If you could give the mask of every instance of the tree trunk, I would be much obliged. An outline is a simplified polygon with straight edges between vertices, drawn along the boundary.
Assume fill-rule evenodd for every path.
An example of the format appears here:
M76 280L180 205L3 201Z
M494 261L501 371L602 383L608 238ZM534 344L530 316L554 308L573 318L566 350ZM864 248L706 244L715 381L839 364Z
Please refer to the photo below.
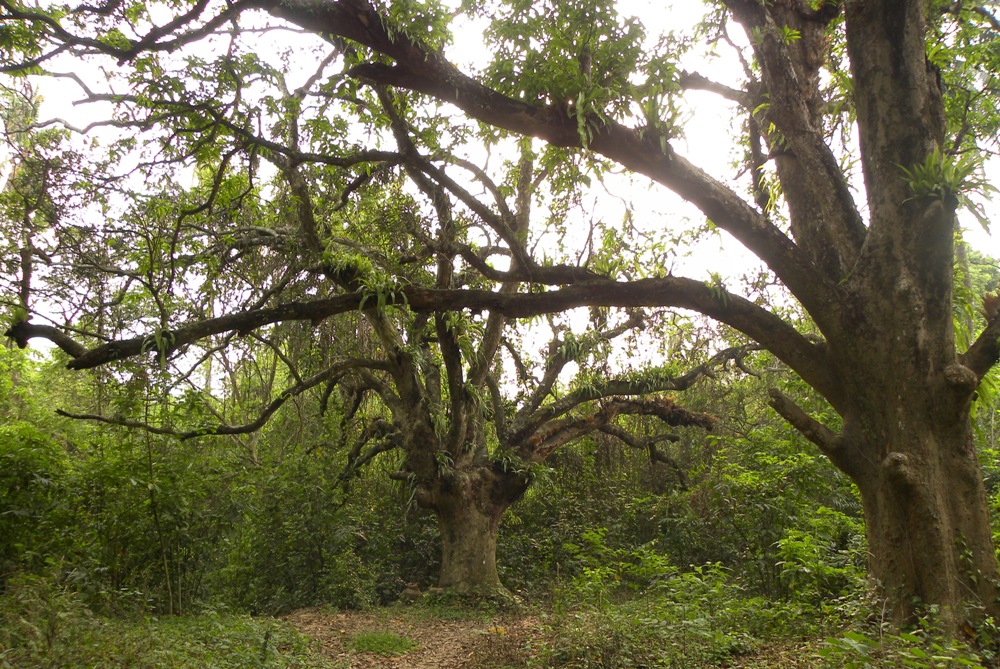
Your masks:
M442 475L425 503L435 510L438 517L442 546L442 560L439 586L463 593L508 596L499 578L496 565L497 532L503 513L522 496L527 487L527 480L522 476L486 466L474 466L467 469L452 471Z
M997 614L997 570L986 494L973 441L970 407L979 378L957 360L953 339L949 273L935 279L897 262L894 275L879 268L857 279L867 289L857 294L845 339L831 340L831 358L842 371L845 391L843 449L832 458L858 485L864 508L872 578L887 601L892 623L906 626L925 613L935 613L942 626L958 631L963 622ZM938 242L946 250L951 238L950 226ZM930 263L929 254L913 255Z
M932 612L933 605L943 626L955 629L962 621L981 618L996 611L996 567L986 495L972 443L971 432L966 425L963 436L943 441L930 430L899 450L885 450L877 468L859 481L864 509L870 558L870 575L890 606L891 622L897 625L912 624L920 614ZM927 416L923 422L930 423L933 419Z
M482 510L475 504L447 504L437 510L442 544L442 559L439 586L461 592L489 593L503 589L496 567L496 552L498 524L504 509L492 509Z

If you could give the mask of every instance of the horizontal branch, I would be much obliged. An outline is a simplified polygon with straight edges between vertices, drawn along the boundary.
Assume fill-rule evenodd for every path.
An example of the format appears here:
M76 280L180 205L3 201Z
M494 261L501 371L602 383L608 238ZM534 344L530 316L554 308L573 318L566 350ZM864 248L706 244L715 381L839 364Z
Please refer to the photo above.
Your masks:
M757 103L750 94L743 90L735 89L709 79L703 75L695 72L682 72L678 81L679 85L684 89L697 90L702 90L713 93L738 104L747 109L752 111Z
M283 391L264 408L254 421L239 425L222 424L190 430L176 430L172 428L155 426L145 422L128 420L120 417L110 417L97 414L78 414L57 409L56 414L73 419L95 421L135 429L141 429L153 434L173 436L182 439L188 439L206 436L247 434L260 430L280 407L289 400L318 385L353 368L386 368L386 364L379 361L353 359L340 362L313 376L299 382Z
M402 286L395 292L378 294L354 292L316 300L288 303L275 307L242 312L186 324L176 328L100 345L83 353L47 326L19 323L6 332L21 345L36 337L63 341L62 348L75 358L67 365L72 369L86 369L147 353L166 356L183 347L206 337L232 331L244 334L268 325L285 321L308 320L316 324L331 316L357 310L371 310L396 306L419 312L434 312L465 309L496 312L511 318L524 318L589 306L620 307L674 307L694 310L737 329L767 348L836 405L836 392L823 347L811 343L781 318L744 298L727 292L717 286L686 278L666 277L625 282L607 281L582 282L562 289L545 292L508 294L481 290L444 290Z

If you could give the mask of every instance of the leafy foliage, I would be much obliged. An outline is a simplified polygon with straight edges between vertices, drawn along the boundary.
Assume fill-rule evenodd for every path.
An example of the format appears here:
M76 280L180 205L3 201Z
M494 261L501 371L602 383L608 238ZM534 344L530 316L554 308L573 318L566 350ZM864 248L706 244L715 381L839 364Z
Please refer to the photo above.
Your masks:
M974 215L984 229L989 231L990 223L982 202L998 191L983 174L983 158L976 155L964 155L953 157L945 155L938 149L926 157L924 163L907 168L902 168L908 186L915 198L928 198L937 199L952 205L956 205Z
M55 578L19 577L0 600L0 667L79 668L92 666L150 668L168 666L180 669L211 666L220 668L271 667L320 669L333 666L309 650L309 641L286 622L212 613L189 617L120 619L99 617L90 612L73 592Z

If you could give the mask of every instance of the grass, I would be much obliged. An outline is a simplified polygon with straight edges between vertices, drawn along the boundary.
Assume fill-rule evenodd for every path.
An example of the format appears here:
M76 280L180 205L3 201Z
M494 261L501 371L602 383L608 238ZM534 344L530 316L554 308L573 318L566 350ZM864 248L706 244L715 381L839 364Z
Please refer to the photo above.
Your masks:
M745 596L715 573L706 570L695 577L682 576L656 590L619 601L604 596L594 605L574 595L594 595L593 583L582 592L566 592L551 611L538 612L538 623L528 631L498 624L477 634L475 648L477 666L489 669L528 667L535 669L607 669L642 666L657 667L767 669L774 666L802 669L878 669L1000 666L1000 628L984 622L973 647L935 635L932 627L896 634L871 623L861 613L838 610L815 611L791 602L774 602ZM205 614L188 616L111 618L92 614L72 591L43 578L13 580L0 600L0 669L69 669L97 667L104 669L201 669L334 669L340 666L322 657L308 639L284 620L225 614ZM350 651L396 657L418 648L418 642L383 628L355 634L348 643ZM458 620L462 608L414 606L379 610L378 628L398 620ZM482 611L467 611L466 618L478 619Z
M167 667L174 669L201 669L208 666L219 669L270 668L325 669L335 666L311 652L307 639L282 621L235 616L200 615L187 617L137 620L113 620L99 619L64 621L65 627L53 636L34 630L21 630L20 638L11 639L8 631L0 648L0 667L68 669L90 667L144 669Z
M0 601L0 669L74 669L78 668L125 669L201 669L208 667L215 669L333 669L333 665L313 651L307 638L284 621L240 615L206 614L189 616L112 618L95 615L83 605L75 594L46 579L30 579L12 583Z
M351 651L364 652L387 656L404 654L418 647L418 643L404 636L388 631L377 630L362 632L354 636L350 644Z

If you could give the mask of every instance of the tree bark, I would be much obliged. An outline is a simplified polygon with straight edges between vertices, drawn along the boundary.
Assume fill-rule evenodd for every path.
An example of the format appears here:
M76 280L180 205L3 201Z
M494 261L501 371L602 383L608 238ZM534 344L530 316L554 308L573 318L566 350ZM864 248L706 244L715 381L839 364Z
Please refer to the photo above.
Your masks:
M528 479L522 475L501 470L498 466L476 466L443 473L432 489L420 502L434 510L438 517L442 546L442 559L439 586L464 594L510 597L498 575L496 561L498 527L504 512L522 496L528 485Z
M857 479L865 514L871 578L890 605L891 621L897 625L909 624L935 607L943 625L954 628L959 622L996 613L996 568L986 495L968 425L954 425L956 435L942 435L933 416L910 414L907 435L897 433L904 443L881 442L878 465Z
M840 327L828 340L832 360L842 372L844 428L841 437L845 449L833 461L855 481L862 496L870 555L870 574L888 601L893 623L907 625L934 606L944 625L957 630L963 621L1000 613L997 603L997 571L987 498L974 445L970 409L980 376L957 357L954 340L951 300L952 274L934 267L950 267L953 213L938 201L908 203L908 218L921 232L915 235L902 225L868 245L871 261L845 284L845 302L851 305Z

